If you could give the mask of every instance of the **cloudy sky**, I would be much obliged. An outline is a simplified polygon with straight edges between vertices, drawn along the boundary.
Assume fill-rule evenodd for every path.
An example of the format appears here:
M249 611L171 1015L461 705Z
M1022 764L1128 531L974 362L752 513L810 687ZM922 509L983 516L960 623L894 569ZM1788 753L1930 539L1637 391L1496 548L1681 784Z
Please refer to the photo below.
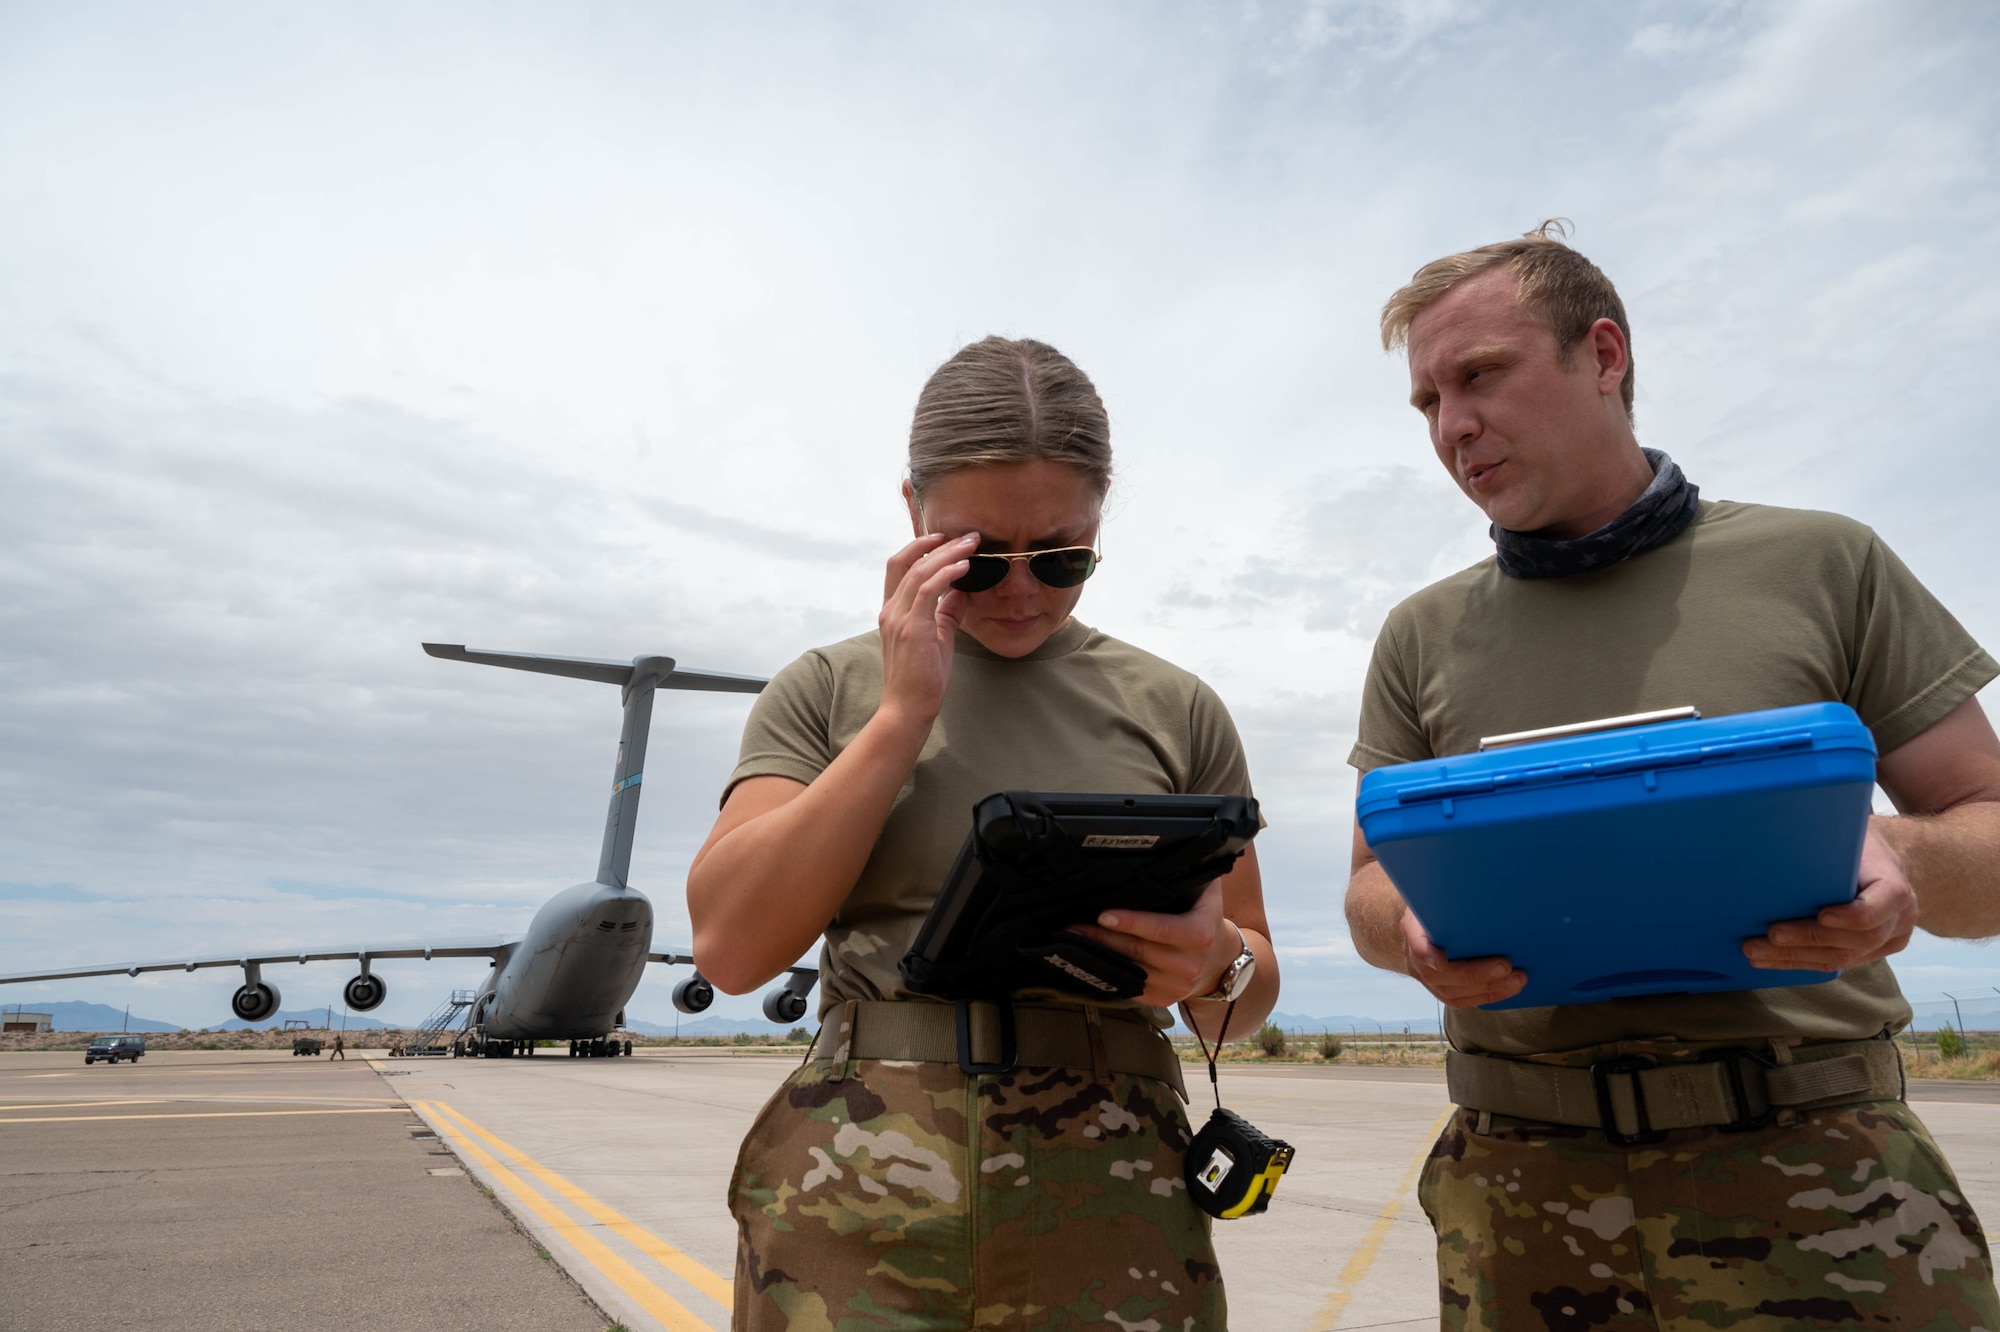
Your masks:
M1624 293L1634 321L1641 437L1673 454L1708 495L1839 510L1875 525L1988 646L2000 645L1992 363L2000 351L1999 10L1977 3L1505 5L1459 0L1205 5L0 5L0 970L317 944L493 938L518 930L551 890L592 874L618 715L611 688L431 661L419 640L614 658L659 651L696 666L768 674L806 648L871 626L883 559L904 537L895 495L910 405L932 367L989 331L1052 340L1094 375L1112 414L1122 476L1083 618L1202 672L1235 710L1272 823L1262 845L1291 1013L1428 1013L1421 991L1358 963L1340 917L1353 780L1345 764L1368 645L1389 604L1483 553L1482 522L1433 464L1399 364L1374 341L1379 303L1420 262L1563 215ZM662 944L687 938L681 883L733 756L743 699L663 697L632 877L657 903ZM6 1000L93 999L200 1026L226 1017L228 972L11 988ZM1992 953L1923 940L1901 966L1912 992L2000 984ZM412 1018L480 967L401 964L385 1016ZM344 967L278 975L289 1008L335 999ZM657 967L631 1011L668 1021L670 973Z

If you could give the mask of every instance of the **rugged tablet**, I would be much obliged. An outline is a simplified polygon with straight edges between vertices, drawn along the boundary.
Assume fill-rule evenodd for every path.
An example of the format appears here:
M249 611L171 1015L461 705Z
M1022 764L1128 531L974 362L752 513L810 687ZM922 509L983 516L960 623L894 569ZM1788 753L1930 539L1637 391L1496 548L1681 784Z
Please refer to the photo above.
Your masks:
M973 825L910 952L900 962L901 973L917 992L952 1000L1001 998L1026 990L1052 990L1095 999L1130 998L1146 986L1143 968L1067 929L1113 907L1175 914L1190 908L1208 884L1228 871L1259 830L1257 801L1245 796L1150 794L1076 794L1009 791L985 797L973 809Z

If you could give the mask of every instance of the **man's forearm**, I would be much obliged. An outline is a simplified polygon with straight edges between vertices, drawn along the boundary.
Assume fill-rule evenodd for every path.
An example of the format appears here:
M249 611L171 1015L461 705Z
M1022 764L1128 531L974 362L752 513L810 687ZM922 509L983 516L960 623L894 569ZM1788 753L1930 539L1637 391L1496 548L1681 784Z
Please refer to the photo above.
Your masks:
M1963 804L1934 815L1877 816L1872 822L1875 830L1898 855L1918 899L1921 927L1932 934L1956 938L1985 938L2000 935L2000 802L1979 801Z
M1401 925L1405 904L1381 865L1371 859L1355 870L1350 879L1345 901L1345 910L1353 943L1361 957L1374 966L1399 973L1408 974Z

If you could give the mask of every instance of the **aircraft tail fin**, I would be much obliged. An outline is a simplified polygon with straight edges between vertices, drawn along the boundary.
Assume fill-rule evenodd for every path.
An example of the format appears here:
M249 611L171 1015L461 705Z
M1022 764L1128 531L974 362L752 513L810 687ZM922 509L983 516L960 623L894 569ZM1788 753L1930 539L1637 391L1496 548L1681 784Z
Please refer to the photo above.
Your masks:
M643 668L653 675L655 687L710 692L757 693L767 684L765 678L717 672L680 669L671 657L645 656L626 662L605 659L575 658L468 648L463 645L423 643L426 653L436 658L477 663L617 685L622 688L631 685L636 670Z
M596 881L622 889L626 886L655 690L661 688L712 692L759 693L768 682L760 677L679 669L673 658L647 654L625 662L601 659L561 657L467 648L463 645L423 643L425 652L436 658L477 663L612 684L621 687L624 715Z

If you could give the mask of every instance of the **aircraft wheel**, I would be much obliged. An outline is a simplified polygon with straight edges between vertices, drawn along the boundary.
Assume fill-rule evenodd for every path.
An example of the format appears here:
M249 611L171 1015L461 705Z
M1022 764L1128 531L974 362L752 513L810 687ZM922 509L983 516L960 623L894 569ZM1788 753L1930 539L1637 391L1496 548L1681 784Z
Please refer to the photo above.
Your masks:
M632 1043L628 1039L623 1045L623 1055L629 1057L632 1053Z

